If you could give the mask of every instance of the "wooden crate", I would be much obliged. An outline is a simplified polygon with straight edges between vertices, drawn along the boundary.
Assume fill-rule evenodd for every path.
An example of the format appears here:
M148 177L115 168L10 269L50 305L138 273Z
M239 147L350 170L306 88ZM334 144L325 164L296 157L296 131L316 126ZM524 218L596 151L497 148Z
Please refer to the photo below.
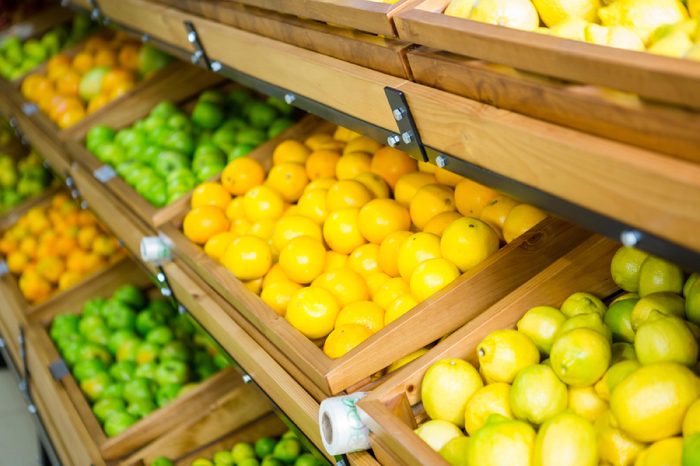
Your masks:
M410 74L406 54L412 44L390 37L384 37L356 30L330 25L325 23L233 2L222 2L214 0L177 0L168 2L181 10L247 31L337 58L349 62L395 76L410 79Z
M413 431L418 423L426 419L420 398L420 384L427 369L436 361L446 358L463 358L478 367L476 347L489 334L497 329L514 328L517 322L530 308L540 305L558 306L571 294L578 291L586 291L605 299L618 289L610 276L610 262L619 245L613 241L596 235L591 237L540 273L507 295L480 315L445 339L422 357L394 373L388 380L359 403L360 408L369 416L370 438L379 460L385 465L433 465L447 466L445 460L418 437Z
M150 414L119 435L109 438L104 433L101 426L92 411L76 380L70 374L60 380L52 380L52 389L66 395L63 400L68 399L70 403L62 403L60 409L74 411L88 431L91 444L95 446L106 461L111 461L125 456L173 429L173 425L189 422L198 416L211 405L218 403L219 399L243 383L233 368L227 368L202 382L198 386L165 406ZM108 298L117 288L126 283L134 284L144 289L152 289L149 279L135 263L127 261L111 269L101 282L86 284L66 293L49 306L44 306L30 317L31 346L38 355L40 367L48 371L52 364L61 360L60 355L49 336L48 332L52 319L59 315L78 312L87 299L97 297Z

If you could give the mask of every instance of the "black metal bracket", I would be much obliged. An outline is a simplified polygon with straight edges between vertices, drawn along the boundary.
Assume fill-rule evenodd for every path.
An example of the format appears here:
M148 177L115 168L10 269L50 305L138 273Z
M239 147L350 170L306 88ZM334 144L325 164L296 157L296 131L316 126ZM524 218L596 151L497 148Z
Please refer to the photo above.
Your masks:
M26 338L25 335L24 328L20 325L18 339L20 360L22 365L20 375L19 389L23 394L26 400L30 403L29 386L29 372L27 358Z
M392 147L399 147L414 158L420 161L427 162L428 158L425 146L423 144L414 119L411 113L405 96L402 91L386 86L384 90L394 118L399 129L399 134L393 134L387 138L387 144Z
M207 54L194 25L191 21L183 21L187 34L187 41L192 44L195 50L191 57L191 62L194 64L198 64L203 63L206 68L214 72L219 72L222 68L220 61L212 61Z

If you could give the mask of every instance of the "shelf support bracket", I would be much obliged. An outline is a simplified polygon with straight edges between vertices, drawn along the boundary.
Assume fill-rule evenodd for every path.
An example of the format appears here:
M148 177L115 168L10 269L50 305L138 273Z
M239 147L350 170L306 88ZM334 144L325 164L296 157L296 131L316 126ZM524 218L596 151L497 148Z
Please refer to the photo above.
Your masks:
M414 119L412 115L405 96L403 92L397 89L387 86L384 90L394 118L399 129L399 134L392 134L387 139L388 146L395 147L402 146L402 149L414 158L420 161L427 162L429 161L425 146L423 144Z
M222 67L221 63L217 61L213 61L209 58L197 32L196 28L192 22L187 20L183 22L187 33L187 41L192 44L195 50L191 57L191 63L196 64L203 63L206 68L211 71L216 72L220 71Z

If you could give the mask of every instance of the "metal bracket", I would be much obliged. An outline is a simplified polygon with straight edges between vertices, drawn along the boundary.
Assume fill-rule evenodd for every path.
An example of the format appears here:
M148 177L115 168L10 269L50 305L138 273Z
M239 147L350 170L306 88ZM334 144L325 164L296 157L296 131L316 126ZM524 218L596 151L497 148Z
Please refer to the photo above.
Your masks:
M6 276L8 272L9 274L9 269L5 260L0 260L0 277Z
M91 9L90 12L90 16L93 21L97 21L101 19L102 17L102 13L100 8L97 2L97 0L88 0L88 3Z
M222 68L220 61L214 61L210 60L200 39L194 24L190 21L183 21L187 34L187 41L192 44L195 50L191 57L191 61L194 65L203 62L206 68L214 72L219 72Z
M93 176L99 181L103 184L105 184L116 176L116 172L112 166L108 165L103 165L93 171Z
M38 108L36 104L29 102L24 102L21 107L22 111L26 116L30 117L34 115L38 110Z
M68 375L71 374L64 360L63 359L59 359L49 364L49 369L53 378L57 381L60 381Z
M20 327L18 339L19 347L20 358L22 366L21 369L21 378L19 384L19 389L24 395L27 400L30 400L29 389L29 374L27 358L27 353L25 332L23 327Z
M407 101L403 92L387 86L384 89L386 95L394 118L399 129L399 134L393 134L387 138L388 145L392 147L397 147L402 144L406 148L401 148L415 159L425 162L429 161L428 156L419 134L417 127L410 111Z
M74 180L70 174L67 174L65 178L65 183L66 187L70 190L71 198L74 200L78 200L81 196L79 190L78 190Z

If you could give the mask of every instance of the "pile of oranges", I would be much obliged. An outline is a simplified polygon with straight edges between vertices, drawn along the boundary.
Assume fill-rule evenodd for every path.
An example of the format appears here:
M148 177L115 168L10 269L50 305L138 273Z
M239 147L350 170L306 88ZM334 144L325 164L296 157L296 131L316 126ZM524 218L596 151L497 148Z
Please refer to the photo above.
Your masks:
M0 251L4 256L8 270L19 277L19 287L23 295L30 303L37 304L49 298L53 293L71 288L88 275L93 273L120 259L124 254L116 239L106 234L92 213L81 209L67 194L61 193L54 196L48 204L32 208L1 236L0 243Z
M482 185L426 163L418 163L404 153L341 127L333 134L315 133L303 142L289 139L276 146L268 174L260 162L248 157L232 161L223 172L220 183L204 182L194 190L190 210L184 219L183 233L241 280L269 306L311 340L316 341L330 358L339 358L373 334L442 289L495 252L503 241L508 242L538 223L547 216L534 207L519 203Z
M110 37L103 34L94 35L87 40L82 50L72 57L64 53L55 56L46 63L46 72L29 75L21 84L21 91L24 97L33 102L61 128L66 128L71 126L108 103L130 91L135 85L138 72L141 44L129 39L123 33L115 32ZM99 93L86 102L79 94L81 82L84 76L92 70L99 67L106 67L110 69L102 79Z

